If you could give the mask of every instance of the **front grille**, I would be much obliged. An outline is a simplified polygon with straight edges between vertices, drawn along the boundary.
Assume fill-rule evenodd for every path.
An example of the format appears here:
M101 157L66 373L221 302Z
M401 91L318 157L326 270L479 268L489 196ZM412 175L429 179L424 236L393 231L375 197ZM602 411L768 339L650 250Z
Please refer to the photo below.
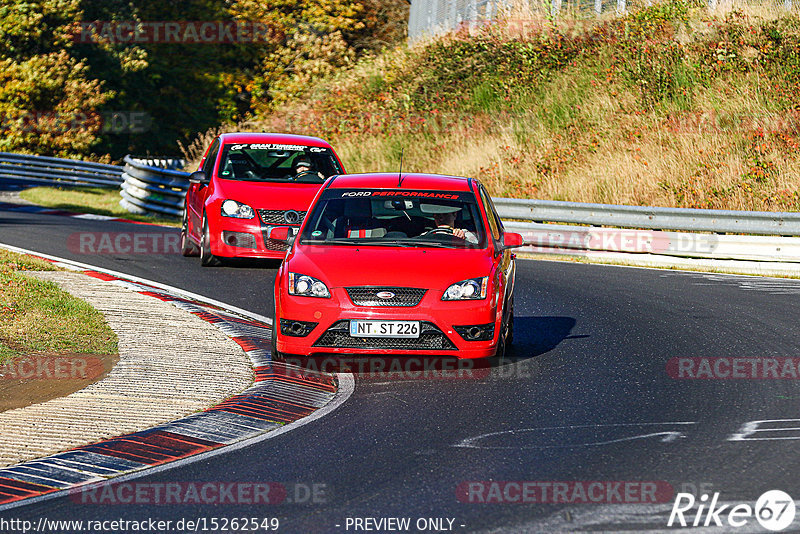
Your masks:
M264 234L264 245L266 249L270 251L275 251L284 252L289 249L289 244L283 241L270 239Z
M287 210L272 210L260 209L258 211L259 217L264 224L271 225L280 225L299 226L302 222L306 215L307 211Z
M349 331L349 320L342 320L337 322L326 331L312 346L317 347L360 349L384 349L417 351L422 350L453 350L457 349L442 331L431 322L421 322L421 332L419 338L388 338L366 337L351 337Z
M412 307L418 305L427 290L425 289L398 287L355 287L345 288L352 302L358 306L377 306ZM377 294L385 292L393 293L395 295L390 298L379 298Z

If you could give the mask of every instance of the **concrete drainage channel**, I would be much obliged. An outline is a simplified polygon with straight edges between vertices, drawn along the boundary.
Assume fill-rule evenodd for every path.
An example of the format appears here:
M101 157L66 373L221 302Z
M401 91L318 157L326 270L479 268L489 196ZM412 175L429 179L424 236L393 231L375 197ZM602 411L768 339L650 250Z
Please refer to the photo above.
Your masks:
M137 298L149 297L170 304L211 324L240 346L251 363L254 381L250 387L231 396L230 388L241 389L243 374L229 368L228 387L208 388L208 381L217 370L210 368L200 386L223 401L211 407L175 420L174 409L184 414L197 409L196 405L184 402L194 395L196 387L188 386L183 390L164 391L169 385L162 385L161 393L174 398L169 407L159 407L154 415L165 421L145 430L136 431L101 440L91 433L103 431L96 420L86 425L82 442L89 445L71 446L79 427L59 432L62 440L47 444L53 450L67 450L0 469L0 511L32 501L56 497L67 491L81 491L111 481L120 482L264 441L323 416L342 404L352 393L354 385L353 376L324 374L270 361L270 325L267 319L162 285L13 247L2 246L7 249L41 257L84 274L64 273L63 279L88 276L94 278L93 291L103 291L97 285L114 284L113 291ZM92 415L97 419L119 418L125 424L136 426L142 421L130 416L131 410L151 410L161 399L153 398L148 406L146 399L126 398L120 410ZM24 422L26 415L13 410L0 416L19 418L20 433L25 435ZM47 413L38 413L50 402L61 403L61 398L31 407L41 421L47 422ZM113 370L109 376L85 389L101 390L110 387L103 382L116 379ZM91 402L92 391L82 390L74 394L80 402ZM27 427L28 441L36 443L37 431ZM127 372L132 376L142 364L134 361ZM25 454L35 456L37 449L29 445ZM59 278L51 272L39 276L50 279ZM108 391L95 396L108 399Z

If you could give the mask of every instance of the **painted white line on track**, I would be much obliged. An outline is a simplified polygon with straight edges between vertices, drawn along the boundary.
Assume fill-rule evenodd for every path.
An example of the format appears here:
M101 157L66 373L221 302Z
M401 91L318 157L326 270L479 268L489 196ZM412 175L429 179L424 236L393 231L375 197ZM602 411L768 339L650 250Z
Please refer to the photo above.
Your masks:
M95 266L14 246L0 243L0 248L15 252L37 256L53 261L58 265L66 268L73 267L86 270L91 270L137 282L149 285L156 288L161 289L208 304L216 306L241 314L245 315L271 325L272 319L259 314L241 309L201 295L168 285L116 271Z
M337 373L338 387L333 400L308 416L257 436L246 438L228 445L154 467L145 466L127 474L97 482L93 482L7 504L0 506L0 511L3 511L61 497L70 493L77 493L90 489L123 482L181 467L194 462L206 460L263 442L305 425L323 417L337 409L353 394L355 387L355 379L351 374ZM115 271L1 243L0 248L15 252L42 257L61 265L96 271L145 284L219 307L271 324L272 319L200 295L167 285Z

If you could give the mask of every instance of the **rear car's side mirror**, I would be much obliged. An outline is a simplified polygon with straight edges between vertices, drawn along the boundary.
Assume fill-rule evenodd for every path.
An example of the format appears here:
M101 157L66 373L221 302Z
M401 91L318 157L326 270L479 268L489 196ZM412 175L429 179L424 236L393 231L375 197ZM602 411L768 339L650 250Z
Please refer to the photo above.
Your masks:
M193 184L199 184L208 183L208 179L203 171L195 171L189 175L189 182Z
M268 237L273 240L284 242L290 245L294 242L295 237L295 233L291 228L285 227L275 227L270 230Z
M288 227L277 227L271 229L269 233L269 239L286 242L289 240L290 235L290 231Z
M502 249L508 249L521 247L525 245L524 239L521 234L517 233L505 232L504 236Z

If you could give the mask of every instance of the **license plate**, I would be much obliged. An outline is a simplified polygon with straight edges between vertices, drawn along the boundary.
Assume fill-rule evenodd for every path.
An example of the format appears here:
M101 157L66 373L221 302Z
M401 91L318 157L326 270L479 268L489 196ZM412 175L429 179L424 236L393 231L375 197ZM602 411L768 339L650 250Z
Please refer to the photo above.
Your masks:
M420 333L420 323L417 321L381 321L359 320L350 320L350 335L353 337L376 337L399 338L418 338Z

